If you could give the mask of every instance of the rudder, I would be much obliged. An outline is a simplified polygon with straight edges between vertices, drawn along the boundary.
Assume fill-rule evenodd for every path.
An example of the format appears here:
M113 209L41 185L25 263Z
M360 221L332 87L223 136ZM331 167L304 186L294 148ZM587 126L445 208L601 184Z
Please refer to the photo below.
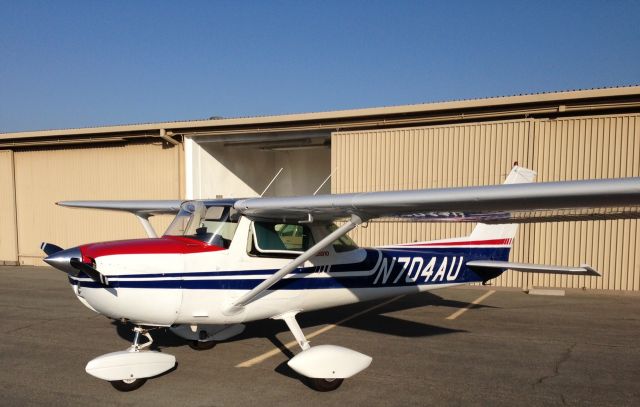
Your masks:
M489 225L481 223L478 223L468 238L471 240L485 241L490 240L500 241L501 244L507 244L511 245L517 233L518 225L516 224L509 224ZM532 183L535 180L536 172L526 168L515 165L505 180L504 184Z

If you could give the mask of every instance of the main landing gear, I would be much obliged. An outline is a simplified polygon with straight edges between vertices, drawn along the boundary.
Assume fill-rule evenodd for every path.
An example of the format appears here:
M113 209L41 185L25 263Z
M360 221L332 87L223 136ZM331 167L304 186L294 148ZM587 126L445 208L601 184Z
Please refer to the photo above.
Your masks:
M343 378L337 379L328 379L308 378L307 380L310 387L317 391L326 392L335 390L340 387L344 380Z
M212 349L219 342L224 341L240 334L245 330L245 324L217 325L208 324L190 325L184 324L171 327L170 330L176 335L186 340L189 347L195 350L202 351Z
M125 351L114 352L97 357L88 363L85 370L93 376L110 382L115 389L125 392L136 390L142 386L148 378L161 374L175 367L175 356L146 349L154 342L147 329L140 327L135 327L133 344ZM140 343L141 335L149 340L144 343Z
M187 341L189 348L199 351L209 350L213 348L218 343L215 341L208 341L192 340Z
M367 368L372 361L371 357L343 347L331 345L320 345L311 347L295 318L297 311L292 311L278 316L273 319L283 319L296 340L302 351L291 359L288 364L292 369L304 377L309 386L315 390L323 392L335 390L340 387L344 380Z

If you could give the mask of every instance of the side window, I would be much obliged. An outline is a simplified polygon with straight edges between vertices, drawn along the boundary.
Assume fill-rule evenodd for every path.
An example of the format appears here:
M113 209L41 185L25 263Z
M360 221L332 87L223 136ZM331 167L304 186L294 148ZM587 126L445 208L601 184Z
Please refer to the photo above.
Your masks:
M263 222L254 222L252 227L253 231L253 242L250 253L256 255L263 255L279 257L283 255L286 257L294 257L308 249L313 245L313 239L309 229L305 225Z
M347 235L343 235L331 244L336 253L346 252L354 250L358 248L357 244ZM327 234L334 232L338 228L335 224L331 223L326 226Z

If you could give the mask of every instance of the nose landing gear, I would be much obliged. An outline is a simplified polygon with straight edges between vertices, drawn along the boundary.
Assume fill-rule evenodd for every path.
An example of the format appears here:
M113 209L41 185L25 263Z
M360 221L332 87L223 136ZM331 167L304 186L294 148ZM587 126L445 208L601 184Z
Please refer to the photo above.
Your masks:
M134 336L133 343L129 349L132 352L138 352L143 349L150 347L153 342L153 339L148 330L146 330L140 327L134 327ZM126 392L136 390L142 386L147 380L147 378L131 378L127 379L110 381L110 383L117 391ZM140 337L142 336L146 337L148 341L140 345Z
M133 344L125 351L114 352L100 356L90 361L85 368L86 372L96 377L110 382L115 389L126 392L138 389L151 377L156 376L169 370L175 366L175 356L154 351L144 350L152 344L153 340L147 329L140 327L135 327ZM148 341L140 345L140 336L146 337Z
M133 345L129 348L138 351L147 348L153 343L153 339L150 334L148 329L144 329L141 327L137 326L133 328L134 334ZM147 338L148 341L140 345L140 337L141 335Z
M131 391L136 390L142 386L147 380L146 378L142 378L138 379L127 379L112 381L109 383L117 390L123 392L127 392Z

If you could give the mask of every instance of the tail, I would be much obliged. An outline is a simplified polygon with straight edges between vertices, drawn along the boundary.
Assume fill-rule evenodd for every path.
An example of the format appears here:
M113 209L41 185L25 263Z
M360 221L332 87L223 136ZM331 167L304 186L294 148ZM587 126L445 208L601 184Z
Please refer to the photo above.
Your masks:
M506 244L511 245L517 233L518 225L514 224L486 225L486 224L478 223L468 238L469 240L480 241L496 241L496 244ZM530 183L534 181L536 174L534 171L515 165L503 184Z

